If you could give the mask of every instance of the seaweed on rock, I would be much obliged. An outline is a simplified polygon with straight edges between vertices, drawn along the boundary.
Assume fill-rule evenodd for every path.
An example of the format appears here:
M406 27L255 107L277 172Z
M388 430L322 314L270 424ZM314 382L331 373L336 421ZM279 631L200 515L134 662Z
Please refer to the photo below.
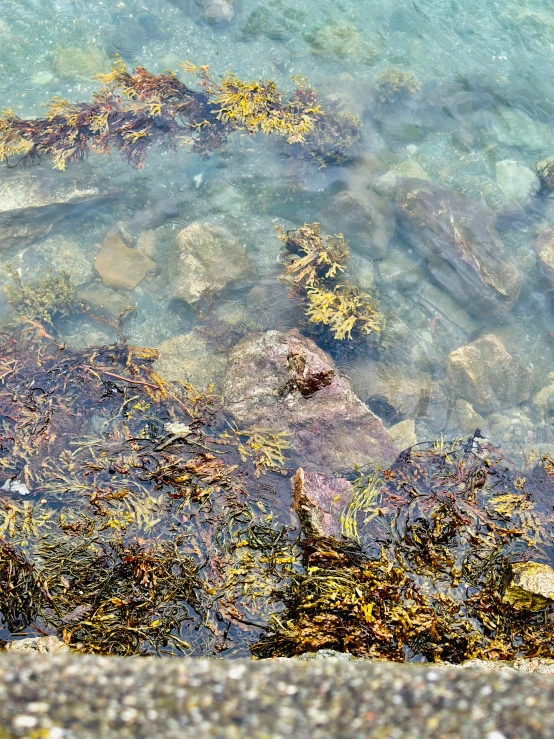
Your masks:
M55 168L63 171L70 164L84 158L90 150L102 153L115 149L129 162L138 167L143 166L148 148L154 143L172 150L179 144L191 143L195 151L204 155L222 148L228 135L234 131L259 132L281 136L288 144L294 144L303 158L313 159L322 165L332 162L339 164L349 159L349 151L359 137L359 121L348 114L324 108L314 90L301 78L293 78L298 88L287 99L272 81L243 82L230 71L219 81L212 77L207 66L196 67L189 63L182 64L183 70L196 76L198 89L190 88L171 71L155 76L139 65L131 74L122 61L117 59L110 73L96 75L105 88L93 95L92 102L76 103L57 97L52 100L44 118L20 119L9 108L0 115L0 157L12 166L33 164L48 158Z

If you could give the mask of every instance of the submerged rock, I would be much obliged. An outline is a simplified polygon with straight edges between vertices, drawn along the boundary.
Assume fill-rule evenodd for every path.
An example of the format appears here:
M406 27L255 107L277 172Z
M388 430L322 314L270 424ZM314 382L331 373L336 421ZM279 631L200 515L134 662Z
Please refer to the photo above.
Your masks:
M88 45L83 47L76 47L56 48L52 62L52 69L61 77L75 82L82 81L91 81L95 74L109 71L110 67L110 59L102 49L95 45Z
M196 0L196 3L200 9L203 17L208 23L213 24L229 23L234 17L234 0Z
M398 448L402 450L405 450L417 444L417 439L415 431L415 423L413 419L406 419L395 424L388 429L390 435Z
M542 419L550 417L554 414L554 376L549 375L550 383L537 392L534 396L532 401L535 409L538 414Z
M311 472L298 468L291 481L293 492L293 509L300 521L303 533L306 537L321 536L340 537L340 516L350 498L351 483L344 478L334 478L318 472Z
M204 390L211 384L220 382L227 364L227 359L225 355L218 351L195 330L190 333L174 337L160 344L158 348L159 357L153 365L155 371L165 382L190 383L198 390Z
M136 302L128 295L111 289L100 283L95 283L77 292L77 297L87 303L97 312L104 313L111 318L118 319L127 312L130 312L136 308Z
M174 272L170 277L172 298L194 305L204 296L212 296L222 290L231 282L248 282L253 279L255 272L254 267L243 245L222 227L196 222L181 230L178 234L176 240L178 256Z
M332 361L315 343L293 330L285 334L277 331L250 334L232 350L224 386L226 407L240 426L258 426L292 433L291 444L301 465L308 469L325 470L331 473L352 469L355 464L388 464L394 460L398 451L382 423L356 396L345 378L340 377Z
M106 286L114 288L132 291L148 274L154 274L156 267L156 263L140 250L129 248L115 232L109 232L104 239L102 247L95 260L94 266Z
M28 170L2 168L0 175L0 250L25 247L32 241L49 233L56 222L65 217L87 208L118 197L118 193L99 181L88 167L83 165L66 172L58 172L47 167Z
M489 334L455 350L448 356L447 367L447 380L454 394L470 402L480 410L485 412L523 402L530 397L532 386L531 372L521 365L519 361L508 353L501 341L493 334Z
M343 191L334 196L321 216L321 222L324 228L332 233L341 232L350 242L351 248L374 258L381 258L385 255L394 232L394 221L390 207L377 194L370 192Z
M551 226L538 236L534 243L535 250L538 258L541 271L554 286L554 226Z
M51 269L57 272L64 272L68 274L71 284L76 287L86 284L94 279L94 273L91 259L83 246L72 238L65 235L51 235L37 243L33 247L33 252L42 260L47 269Z
M435 279L459 302L470 312L478 316L486 316L504 312L510 309L518 298L522 282L521 275L502 244L495 229L495 215L480 202L474 201L438 185L414 179L401 182L397 190L396 199L405 228L412 243L427 258L427 267Z
M497 162L495 166L497 183L504 194L507 202L518 201L524 202L530 198L538 192L540 185L538 175L527 167L520 164L513 160L503 160Z
M444 428L447 411L447 399L439 384L426 373L409 366L389 364L369 360L357 362L349 373L352 387L358 396L371 410L388 423L395 424L403 420L421 418L432 428L438 431Z

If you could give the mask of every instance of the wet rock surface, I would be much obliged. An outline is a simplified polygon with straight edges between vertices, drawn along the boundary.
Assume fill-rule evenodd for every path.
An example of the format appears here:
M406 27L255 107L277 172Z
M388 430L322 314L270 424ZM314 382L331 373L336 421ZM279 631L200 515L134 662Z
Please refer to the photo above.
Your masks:
M315 343L293 330L286 333L272 331L247 335L231 352L224 388L226 406L239 425L266 427L292 433L291 444L301 464L307 469L326 470L332 473L347 469L351 470L355 464L390 464L397 455L397 450L381 421L355 395L346 379L340 377L332 361Z
M88 167L82 166L71 172L56 172L47 167L30 170L11 170L4 167L0 172L0 250L24 247L34 240L49 233L55 223L65 217L108 201L117 199L118 193L97 179Z
M203 223L194 223L180 231L176 237L177 261L170 277L172 300L181 300L191 305L197 304L203 296L210 297L220 292L230 283L247 283L253 279L255 273L253 265L243 245L224 228Z
M308 537L317 536L340 536L340 516L350 497L351 483L344 478L333 478L321 473L308 471L298 468L291 481L293 493L293 510L298 515L304 535Z
M473 404L475 408L484 412L509 406L527 400L531 394L532 384L530 371L508 352L500 340L492 333L452 352L448 357L447 380L453 393Z
M426 258L428 270L441 286L445 289L472 314L484 317L509 310L514 304L520 293L522 278L500 240L495 228L495 215L484 205L435 184L414 179L410 179L401 183L397 189L396 200L407 236L413 244Z
M504 593L503 601L512 605L513 607L523 609L527 608L533 611L540 610L550 603L554 602L554 570L546 564L533 562L520 562L512 565L511 579Z
M554 226L551 226L538 236L534 244L541 270L553 285L554 283Z

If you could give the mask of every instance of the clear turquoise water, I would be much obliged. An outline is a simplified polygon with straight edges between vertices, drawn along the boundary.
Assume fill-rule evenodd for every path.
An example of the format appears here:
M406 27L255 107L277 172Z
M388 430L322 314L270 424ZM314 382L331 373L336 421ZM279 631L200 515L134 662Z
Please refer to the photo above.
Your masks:
M334 191L379 189L379 179L392 168L419 165L431 180L482 202L502 216L502 241L525 277L521 298L509 315L501 319L482 316L461 333L447 327L465 319L462 307L430 302L425 286L434 282L426 272L412 284L404 278L416 257L398 232L393 238L384 266L364 251L363 239L353 245L352 273L365 274L388 319L382 363L422 372L446 394L443 402L422 412L417 398L403 415L414 420L417 439L423 441L438 433L470 433L456 409L457 392L444 381L448 353L483 333L496 332L508 351L532 371L533 395L523 404L504 402L494 418L484 417L492 439L513 455L547 450L553 437L550 415L539 412L531 397L549 383L554 347L554 312L548 285L538 270L532 244L538 233L554 221L554 201L537 197L509 200L498 183L496 163L507 159L532 170L539 159L554 153L554 33L553 5L539 0L492 2L425 0L415 3L314 0L303 2L241 0L229 25L210 27L193 1L51 2L44 0L3 0L0 21L0 95L2 104L21 116L41 115L40 104L57 95L76 101L88 99L97 85L59 61L65 48L81 48L83 64L97 48L107 63L118 52L129 65L140 64L154 72L175 68L184 59L209 66L216 77L230 68L242 78L271 78L284 89L291 89L291 75L303 74L324 96L339 97L345 108L362 117L363 143L358 161L344 168L297 170L268 139L234 136L225 153L204 160L183 148L177 156L152 151L143 170L133 170L115 156L90 159L91 168L123 190L121 201L57 223L49 238L72 240L91 269L97 246L107 231L151 208L172 214L157 231L159 275L133 292L138 308L125 325L130 342L157 347L167 339L189 331L204 318L173 309L168 300L168 270L177 231L197 219L224 226L245 245L257 268L257 286L226 295L211 306L215 320L232 323L240 334L252 329L291 328L298 322L298 314L279 282L279 246L273 226L289 228L321 218ZM385 115L376 100L375 79L388 65L412 72L422 85L419 93L407 104ZM48 262L40 242L1 257L1 265L14 264L28 280L40 273ZM114 338L106 328L80 322L59 328L70 346L108 342ZM367 356L362 352L337 360L362 398L367 392ZM403 418L384 414L386 425Z

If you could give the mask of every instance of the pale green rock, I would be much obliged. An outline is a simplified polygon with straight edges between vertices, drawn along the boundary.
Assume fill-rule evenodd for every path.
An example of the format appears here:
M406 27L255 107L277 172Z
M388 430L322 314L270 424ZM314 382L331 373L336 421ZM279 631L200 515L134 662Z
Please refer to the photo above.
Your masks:
M415 423L413 419L407 419L392 426L388 429L389 434L398 448L401 450L405 450L417 444L417 439L415 431Z
M504 593L503 601L518 609L529 609L533 611L538 611L554 602L554 570L546 564L530 562L512 564L512 575L509 584Z
M547 152L552 146L553 129L545 124L535 121L520 109L506 109L496 118L494 130L496 140L502 145L536 150L538 152Z
M165 341L158 346L159 357L153 364L154 371L166 382L184 384L189 383L199 390L204 390L211 384L218 384L222 377L227 365L227 357L222 353L217 351L214 346L209 343L194 329L191 333L177 336Z

